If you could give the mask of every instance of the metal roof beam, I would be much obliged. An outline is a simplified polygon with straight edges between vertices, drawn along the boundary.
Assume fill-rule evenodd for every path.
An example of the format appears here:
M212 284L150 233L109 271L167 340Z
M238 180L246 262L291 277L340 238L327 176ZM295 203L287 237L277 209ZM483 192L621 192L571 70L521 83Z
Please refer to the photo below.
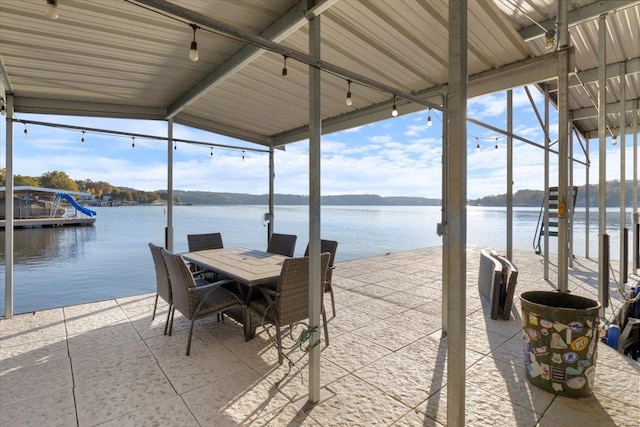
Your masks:
M557 74L557 52L555 52L513 63L490 71L470 76L468 80L468 97L475 97L556 78ZM331 117L323 120L322 133L326 134L354 127L389 118L393 101L389 100L337 116ZM308 128L306 125L273 135L272 136L275 147L276 146L302 140L308 137ZM442 95L447 89L447 85L442 85L417 92L415 95L434 103L441 103ZM397 104L401 115L412 113L424 110L424 106L399 100ZM573 65L575 61L575 53L572 47L570 51L570 60Z
M596 1L583 7L572 10L567 13L568 25L571 27L587 21L595 19L604 14L609 14L621 9L636 5L640 2L636 0L609 0L607 1ZM541 22L519 30L519 33L525 42L544 36L546 31L556 28L556 16Z
M140 119L164 120L166 115L166 110L163 108L158 108L117 104L76 101L42 98L26 97L15 97L15 111L23 113L51 114L81 116Z
M593 139L598 138L598 129L595 130L586 132L585 133L585 138L588 139ZM606 128L609 133L610 130L611 134L611 135L616 136L616 137L620 135L620 127L615 127L607 126L607 128ZM624 130L626 135L633 135L634 129L632 125L627 125Z
M249 45L245 45L210 74L191 88L169 106L167 110L167 118L173 117L201 97L264 53L263 49ZM307 0L300 0L299 2L261 33L259 37L276 42L280 42L306 24L309 14L318 15L334 5L338 0L321 0L313 7L309 9Z
M222 135L263 145L268 145L269 136L260 134L225 124L217 122L196 116L183 113L174 118L174 122L183 125Z
M596 107L588 107L579 109L572 110L573 120L580 120L589 119L597 117L598 112ZM619 102L615 102L609 103L606 106L605 114L615 114L619 112L620 104ZM633 100L627 100L625 104L625 108L627 112L635 110L635 102L640 100L640 98Z
M135 2L164 12L208 28L214 32L250 45L279 54L308 65L334 74L404 99L422 105L426 108L443 109L440 105L428 102L413 94L353 72L349 70L316 58L294 49L289 48L280 44L232 26L221 21L163 0L134 0Z

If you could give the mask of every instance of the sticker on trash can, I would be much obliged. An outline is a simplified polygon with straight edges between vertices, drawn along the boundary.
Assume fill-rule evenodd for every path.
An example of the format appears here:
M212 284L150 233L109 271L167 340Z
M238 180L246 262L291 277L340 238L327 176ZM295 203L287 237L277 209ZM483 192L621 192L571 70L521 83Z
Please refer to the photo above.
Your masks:
M568 347L560 335L560 334L556 333L552 333L551 338L551 345L550 343L551 348L556 349L567 349Z
M550 329L553 325L554 324L550 321L545 319L542 319L540 322L540 324L543 328Z
M568 324L569 329L574 332L580 332L583 328L583 324L575 321Z
M577 338L571 343L571 349L577 352L579 352L583 350L588 346L589 342L589 338L586 336L582 336Z
M541 378L545 380L549 380L550 378L550 369L548 364L541 363L540 365L542 370L541 377Z
M538 330L531 328L527 328L526 331L527 335L529 336L532 341L536 341L540 339L540 333Z
M580 375L582 372L584 368L582 367L580 367L577 369L573 367L567 367L566 370L567 375Z
M566 373L564 369L552 366L551 369L551 376L552 380L558 382L563 382L563 384L566 380Z
M576 377L572 378L567 381L567 386L573 389L578 389L582 388L585 384L586 383L586 379L584 377L580 376L581 377Z
M578 360L578 356L577 353L573 352L570 352L566 353L562 356L563 360L567 363L573 363Z
M529 323L534 326L537 326L538 324L538 315L535 313L529 313Z
M561 354L558 353L554 353L551 359L554 362L552 363L558 364L562 363L562 358Z

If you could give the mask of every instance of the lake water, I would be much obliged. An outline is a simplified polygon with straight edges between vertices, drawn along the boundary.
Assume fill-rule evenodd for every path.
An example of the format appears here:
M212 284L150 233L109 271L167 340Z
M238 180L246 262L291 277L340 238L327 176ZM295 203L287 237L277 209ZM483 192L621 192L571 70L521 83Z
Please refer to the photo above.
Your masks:
M93 227L65 227L16 230L14 242L14 313L20 313L144 293L155 292L155 274L147 242L163 245L166 222L166 208L161 206L95 208L98 219ZM440 220L440 207L404 207L323 206L322 211L322 237L338 241L337 262L393 252L442 245L441 238L436 235L436 225ZM187 251L186 234L221 231L225 247L266 248L267 229L261 221L265 206L176 206L174 210L175 252ZM468 207L468 244L495 248L502 251L506 248L506 208ZM298 236L295 256L302 256L308 242L308 209L304 206L277 206L275 213L274 231ZM516 208L514 212L514 249L533 251L532 244L539 213L538 208ZM618 259L619 212L611 209L607 216L607 228L611 238L611 259ZM584 257L585 227L584 210L575 213L575 255ZM0 313L4 314L4 230L0 234L0 278ZM597 257L597 210L591 211L590 256ZM555 253L555 239L551 237L550 252ZM632 220L628 214L627 225Z

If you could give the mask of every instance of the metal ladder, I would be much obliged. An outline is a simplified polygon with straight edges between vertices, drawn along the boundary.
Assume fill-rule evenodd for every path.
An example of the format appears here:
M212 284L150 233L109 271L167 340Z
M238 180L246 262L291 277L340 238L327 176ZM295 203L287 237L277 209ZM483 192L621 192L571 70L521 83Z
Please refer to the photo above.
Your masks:
M548 206L549 212L549 227L548 231L544 229L544 212L545 204L543 200L534 237L533 246L536 254L541 254L541 240L546 231L550 237L558 237L558 187L549 187L549 194ZM568 218L568 222L569 230L571 230L572 224L572 219L578 192L578 186L573 186L573 204L571 210L571 214Z

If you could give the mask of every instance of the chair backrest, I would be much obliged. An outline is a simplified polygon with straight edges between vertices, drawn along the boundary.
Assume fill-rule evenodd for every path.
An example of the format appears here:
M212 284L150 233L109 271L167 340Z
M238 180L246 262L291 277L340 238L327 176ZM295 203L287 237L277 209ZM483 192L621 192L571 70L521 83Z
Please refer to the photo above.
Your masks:
M338 243L337 241L321 239L321 247L320 252L323 253L327 252L330 253L330 258L326 275L325 279L328 289L331 285L332 273L332 268L334 264ZM309 256L309 245L308 243L304 256Z
M296 235L273 233L268 243L267 252L272 253L278 254L290 257L293 257L294 254L297 237Z
M221 233L204 233L202 234L191 234L187 235L188 244L188 248L189 252L211 249L219 249L223 248L223 243Z
M276 310L278 314L278 319L281 325L286 325L303 320L308 318L309 296L309 258L307 257L285 259L277 285ZM327 269L330 257L330 253L323 253L321 256L321 274L323 278Z
M163 248L152 243L148 243L150 248L154 264L156 276L157 294L161 297L168 303L172 303L172 292L168 273L165 262L161 254Z
M190 292L189 289L196 286L195 281L191 272L182 257L162 249L161 253L166 265L169 276L172 292L174 306L181 314L189 319L193 317L194 313L199 301L198 296L196 292Z

